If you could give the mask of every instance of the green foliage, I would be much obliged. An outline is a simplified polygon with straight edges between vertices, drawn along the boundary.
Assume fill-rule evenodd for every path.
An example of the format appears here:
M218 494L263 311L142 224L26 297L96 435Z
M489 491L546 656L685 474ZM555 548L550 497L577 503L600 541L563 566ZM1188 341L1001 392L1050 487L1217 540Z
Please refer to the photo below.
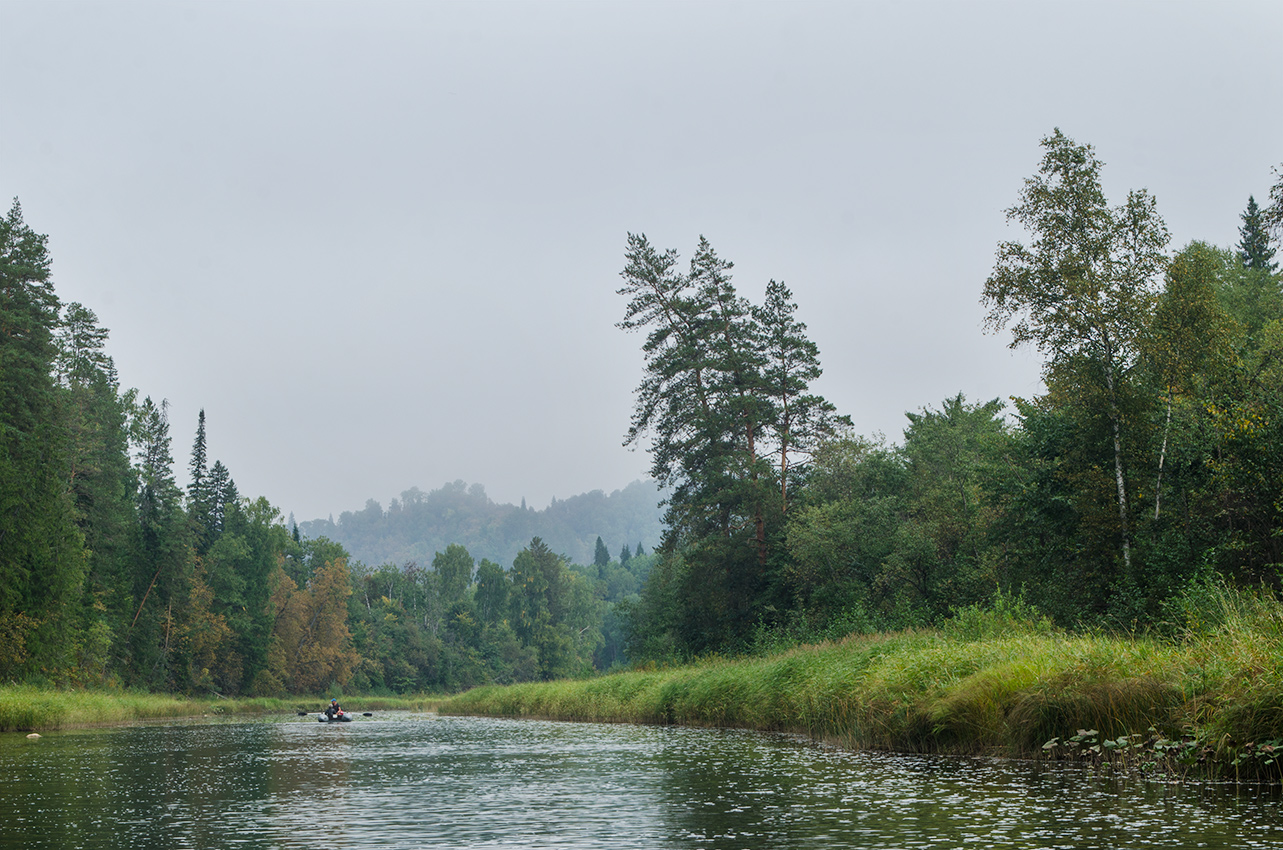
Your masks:
M53 373L57 351L54 334L59 325L59 303L50 280L50 263L45 238L25 224L16 198L7 216L0 220L0 574L0 617L13 618L20 614L28 619L22 656L24 672L40 671L59 680L67 676L72 666L81 591L87 565L82 533L77 525L74 501L63 485L70 464L67 433L59 423L59 396Z
M512 629L522 644L534 648L539 678L550 679L581 676L590 671L592 654L601 638L599 609L586 582L568 568L563 558L555 554L537 537L513 561L509 599Z
M104 349L107 333L91 310L74 302L65 306L57 338L58 353L55 368L58 386L59 421L66 435L68 469L64 473L74 504L75 522L84 539L87 569L77 622L67 629L68 635L79 635L71 678L83 684L103 685L111 683L120 659L120 644L130 622L128 572L138 544L137 521L133 499L134 479L129 463L126 423L132 395L120 393L113 362Z
M945 635L961 640L974 641L1024 633L1050 635L1056 631L1051 620L1021 596L1013 597L998 591L988 607L974 603L953 609L949 618L941 625L941 630Z
M206 418L204 408L199 411L197 431L194 439L189 468L190 480L187 505L189 515L192 520L198 548L203 553L208 547L213 523L211 515L210 495L208 481Z
M1045 152L1038 175L1027 179L1018 204L1007 211L1008 219L1019 222L1031 235L1029 247L1017 242L1001 242L994 271L985 284L983 301L988 309L987 325L992 331L1011 324L1013 347L1031 343L1049 357L1044 371L1048 385L1058 384L1083 409L1104 406L1109 422L1121 553L1126 573L1131 574L1131 525L1123 444L1125 388L1155 296L1154 279L1164 267L1168 234L1154 201L1145 191L1132 191L1123 205L1109 209L1100 182L1101 164L1090 145L1079 145L1057 130L1041 142Z
M463 600L465 592L472 582L474 562L466 548L457 544L450 544L444 553L437 553L433 560L433 569L439 585L439 596L442 605L447 608Z
M695 653L743 645L761 612L777 611L785 603L781 547L790 481L823 440L844 422L828 402L808 392L808 383L820 374L817 347L805 337L805 326L795 319L791 293L781 284L771 280L762 306L754 306L736 292L730 274L733 264L719 257L705 238L700 240L685 274L679 271L676 251L658 252L643 235L629 234L619 294L629 298L620 329L647 332L642 348L646 363L626 441L632 445L648 437L652 476L670 490L665 548L681 560L672 598L682 609L665 621L672 630L661 640L656 622L641 627L653 636L645 638ZM656 610L651 604L633 610L635 620Z
M1230 251L1208 248L1217 267L1214 272L1218 300L1224 312L1238 324L1237 332L1242 336L1242 347L1247 350L1257 346L1262 328L1283 317L1283 290L1276 275L1240 264Z
M188 535L188 525L181 505L181 494L173 478L167 410L167 403L155 404L148 396L134 413L131 430L138 460L137 471L139 485L135 496L139 525L139 549L131 570L132 597L136 606L128 631L130 662L129 683L151 688L178 688L185 684L178 679L180 667L175 656L176 642L174 603L187 595L192 558Z
M1275 250L1271 244L1262 212L1253 197L1249 196L1247 207L1241 217L1243 223L1240 229L1240 241L1237 247L1238 257L1244 267L1271 275L1278 270L1278 265L1273 260Z
M1283 738L1276 602L1283 580L1283 300L1269 239L1283 221L1283 180L1262 210L1250 198L1236 250L1193 242L1170 259L1154 200L1142 191L1108 206L1095 153L1057 131L1043 140L1043 161L1007 214L1029 238L1003 243L983 293L990 330L1010 326L1013 345L1032 344L1044 354L1045 393L1005 405L955 396L911 413L899 444L849 435L832 406L809 390L821 367L789 289L771 280L759 305L737 293L728 263L702 238L688 265L630 234L620 292L629 299L620 328L643 332L644 367L627 441L650 444L653 482L556 501L543 511L492 503L481 486L456 483L320 521L287 528L267 501L242 498L226 465L210 461L204 410L198 421L186 494L175 484L166 405L121 389L94 312L54 296L44 238L26 227L17 203L0 225L0 668L2 678L66 686L131 687L229 695L362 690L389 694L587 676L598 670L752 654L751 676L732 665L544 694L516 711L788 726L878 745L959 750L1001 740L1033 748L1042 734L1057 739L1056 754L1158 758L1182 721L1237 737L1253 730ZM1199 753L1265 767L1272 753L1260 745L1200 743ZM1153 633L1169 643L1109 641L1108 631ZM640 541L612 560L605 540ZM1156 728L1137 737L1131 727L1150 719ZM615 706L604 715L582 692ZM1169 663L1174 645L1194 656Z

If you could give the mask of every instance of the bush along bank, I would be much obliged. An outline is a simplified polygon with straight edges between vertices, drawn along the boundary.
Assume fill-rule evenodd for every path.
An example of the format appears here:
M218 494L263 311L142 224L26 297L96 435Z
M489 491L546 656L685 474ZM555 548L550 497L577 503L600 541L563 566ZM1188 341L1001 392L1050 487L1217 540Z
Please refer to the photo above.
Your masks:
M1283 752L1283 606L1269 593L1245 593L1207 584L1193 589L1172 611L1179 626L1171 637L1066 634L1026 611L967 609L938 630L851 637L838 642L800 647L766 658L716 659L669 669L640 669L594 679L478 688L442 702L440 713L571 720L733 727L797 733L845 747L921 753L996 754L1025 758L1084 760L1106 769L1123 768L1181 776L1216 776L1246 780L1279 780L1283 774L1275 751Z

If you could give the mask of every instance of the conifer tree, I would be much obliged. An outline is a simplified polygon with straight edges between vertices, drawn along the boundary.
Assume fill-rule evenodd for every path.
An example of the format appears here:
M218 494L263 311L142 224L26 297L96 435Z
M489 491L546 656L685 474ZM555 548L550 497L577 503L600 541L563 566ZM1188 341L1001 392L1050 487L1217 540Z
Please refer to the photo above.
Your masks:
M731 277L732 263L719 257L706 239L701 238L686 273L679 271L676 251L657 252L644 236L629 234L621 294L630 298L620 329L646 330L644 378L639 386L626 445L650 437L651 474L670 491L665 519L669 531L664 547L685 557L683 604L687 604L688 647L697 651L742 639L762 608L774 604L768 562L782 530L783 504L771 493L783 493L778 470L788 473L791 455L807 448L833 410L825 401L806 392L807 381L818 372L815 351L792 316L791 296L781 284L771 284L766 307L756 308L736 293Z
M209 537L211 523L210 512L210 496L208 488L206 417L203 407L199 412L197 429L193 444L189 466L190 481L187 492L188 497L187 506L195 533L198 549L202 553L207 549L211 541Z
M1275 252L1265 225L1265 218L1252 195L1249 199L1245 212L1240 215L1243 223L1240 229L1240 241L1237 249L1240 260L1247 268L1271 274L1277 271L1278 265L1273 259Z
M114 364L104 349L108 330L99 326L96 315L82 304L67 304L57 338L58 348L57 369L62 427L66 435L68 468L64 474L74 503L76 522L85 540L88 573L81 605L83 623L78 659L82 680L101 682L107 674L113 643L124 635L131 615L128 570L135 553L137 525L133 502L133 483L129 460L126 420L133 393L120 394Z
M211 542L217 539L224 529L228 505L235 503L236 495L235 485L226 466L217 460L210 469L204 486L208 508L208 518L207 535Z
M6 654L12 668L26 661L56 675L73 663L68 653L75 643L73 607L78 601L85 569L83 544L64 477L68 468L65 433L59 420L54 373L56 350L53 334L59 323L59 303L50 280L51 260L46 247L47 238L34 232L25 222L16 198L7 216L0 220L0 575L0 627L10 636Z
M177 656L179 645L174 606L187 598L190 567L189 529L181 502L181 492L173 477L167 402L155 403L148 396L137 409L132 426L132 441L136 447L138 486L136 497L140 534L139 553L133 564L132 581L136 609L129 627L129 645L135 683L153 687L173 687L180 684L174 676L183 666Z
M850 426L850 417L837 416L834 404L808 391L809 384L821 376L817 345L805 335L806 326L794 317L797 308L790 291L783 283L770 280L763 305L754 309L754 317L759 327L765 362L763 374L764 392L772 407L768 423L778 461L781 513L788 511L788 481L809 458L822 440L832 436L841 425Z

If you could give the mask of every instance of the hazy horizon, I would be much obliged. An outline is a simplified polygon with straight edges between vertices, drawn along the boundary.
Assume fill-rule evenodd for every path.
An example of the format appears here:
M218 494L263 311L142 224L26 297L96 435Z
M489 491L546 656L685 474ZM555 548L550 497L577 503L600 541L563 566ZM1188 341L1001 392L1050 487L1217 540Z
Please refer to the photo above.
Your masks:
M393 502L404 503L406 495L417 489L424 495L462 484L468 491L479 486L492 504L500 506L523 507L535 511L545 511L556 503L599 492L606 496L616 495L634 484L655 484L654 480L645 475L617 487L593 487L581 492L551 495L547 503L535 504L521 496L517 500L497 499L490 494L484 482L460 478L423 488L417 484L410 485L394 495L383 498L371 495L363 498L360 506L349 506L321 517L302 517L295 514L295 519L301 526L304 522L327 521L338 522L342 513L364 510L372 500L386 513L390 510ZM290 512L285 512L286 519Z

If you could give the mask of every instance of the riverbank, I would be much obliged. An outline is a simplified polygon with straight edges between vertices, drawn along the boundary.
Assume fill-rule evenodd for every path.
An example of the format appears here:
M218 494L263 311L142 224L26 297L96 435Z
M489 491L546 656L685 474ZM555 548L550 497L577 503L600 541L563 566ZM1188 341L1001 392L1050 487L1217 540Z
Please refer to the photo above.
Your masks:
M257 698L187 698L181 696L122 691L60 691L21 686L0 686L0 732L30 731L46 731L160 719L211 716L256 715L312 713L321 711L329 699L319 697ZM355 711L420 711L434 707L438 699L431 697L375 697L344 697L344 705Z
M710 661L672 669L631 671L594 679L478 688L440 703L439 713L592 721L735 727L802 734L844 747L920 753L999 754L1016 757L1071 758L1175 773L1232 771L1241 778L1283 778L1273 753L1283 747L1283 607L1272 598L1216 590L1195 601L1178 638L1067 634L1043 622L972 610L938 630L852 637L837 642L800 647L769 657Z

